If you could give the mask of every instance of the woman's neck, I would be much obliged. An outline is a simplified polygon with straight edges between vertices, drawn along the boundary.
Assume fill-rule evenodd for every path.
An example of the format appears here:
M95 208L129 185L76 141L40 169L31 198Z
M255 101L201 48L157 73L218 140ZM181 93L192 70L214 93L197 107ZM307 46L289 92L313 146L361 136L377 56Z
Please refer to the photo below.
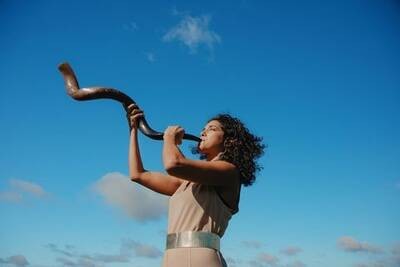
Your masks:
M223 152L219 152L219 153L215 155L216 154L212 155L210 154L206 155L207 162L208 161L214 161L219 159Z

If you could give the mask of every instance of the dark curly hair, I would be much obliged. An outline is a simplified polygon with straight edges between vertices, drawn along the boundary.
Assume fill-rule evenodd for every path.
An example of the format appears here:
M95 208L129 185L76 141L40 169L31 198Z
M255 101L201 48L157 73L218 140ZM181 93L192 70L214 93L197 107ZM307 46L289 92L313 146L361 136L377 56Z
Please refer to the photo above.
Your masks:
M217 114L217 115L208 120L208 122L215 120L221 124L224 132L224 150L220 158L220 159L231 163L237 167L241 176L241 183L245 186L249 186L253 184L256 178L256 172L261 170L262 167L256 160L263 155L266 146L262 142L263 138L253 135L238 118L233 117L228 114ZM196 154L200 154L200 152L196 147L192 151ZM200 155L201 160L205 158L205 155Z

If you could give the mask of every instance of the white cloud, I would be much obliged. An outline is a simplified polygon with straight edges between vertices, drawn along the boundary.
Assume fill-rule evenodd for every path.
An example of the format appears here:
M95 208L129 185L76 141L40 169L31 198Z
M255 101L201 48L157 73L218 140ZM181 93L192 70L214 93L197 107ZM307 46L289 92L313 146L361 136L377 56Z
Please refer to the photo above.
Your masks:
M228 266L235 267L237 266L237 263L235 259L231 257L226 257L226 261Z
M11 256L6 259L5 260L0 258L0 263L2 263L10 265L17 267L24 267L29 265L29 263L26 258L22 255L13 255L15 256Z
M178 9L174 6L172 9L172 15L176 16L180 15L179 16L185 15L189 15L191 13L187 11L178 11Z
M245 241L242 241L242 245L249 248L253 248L257 249L262 247L262 243L258 241L254 240L249 240Z
M399 191L400 189L400 181L396 183L395 186Z
M259 253L256 258L248 262L248 264L252 267L273 267L271 266L278 267L306 267L306 264L298 260L288 263L282 263L279 258L275 256L265 252L261 253Z
M400 256L400 243L398 243L394 245L391 251L393 255L397 255Z
M263 267L265 266L261 263L255 260L252 260L248 262L249 266L254 267Z
M22 180L18 179L10 179L10 185L15 188L15 189L20 191L23 192L29 193L37 197L43 197L47 194L46 193L43 188L39 185L32 182Z
M398 243L394 245L391 251L392 255L392 257L391 258L395 265L400 266L400 243Z
M227 265L227 266L232 267L236 267L245 266L245 261L241 260L243 259L237 258L233 258L228 256L225 258Z
M131 257L132 253L126 254L121 253L115 254L104 254L100 253L91 255L85 253L77 252L74 247L66 245L64 249L60 248L54 244L49 244L44 247L49 248L55 254L59 255L56 260L63 266L73 266L86 267L94 266L92 267L99 266L103 266L104 263L120 263L129 262Z
M114 263L129 262L130 260L129 256L128 255L120 254L96 254L91 258L95 261L97 261L107 263Z
M162 256L162 252L157 248L153 246L144 244L142 243L131 240L130 240L123 242L123 247L129 251L134 251L135 255L139 257L154 258L158 258Z
M103 197L104 201L111 206L121 210L128 216L138 221L142 222L159 219L159 218L167 214L167 202L168 198L157 193L151 191L138 184L133 183L127 176L114 172L116 173L109 173L104 176L95 183L92 188L98 194Z
M146 57L148 61L152 63L156 61L156 59L154 53L148 52L147 54L146 52Z
M43 198L49 195L41 186L35 183L29 181L18 179L10 179L8 182L11 189L4 191L0 192L0 201L8 202L19 203L23 202L25 196L32 196L38 198Z
M130 262L135 257L143 257L151 259L155 259L162 256L162 252L157 248L151 245L145 244L132 240L126 240L121 242L120 249L119 253L111 254L97 253L93 254L83 253L79 251L75 248L67 245L63 248L59 248L56 244L48 244L44 246L57 255L56 261L63 266L95 267L104 266L108 266L108 264L119 263L123 263Z
M345 251L352 252L364 252L379 253L383 251L379 248L375 246L369 244L365 242L362 242L358 241L352 237L348 236L342 236L337 242L338 246Z
M182 20L175 26L170 29L163 37L163 41L167 42L176 41L174 40L181 42L189 48L191 53L197 53L197 48L201 45L205 45L209 50L213 50L214 45L221 42L221 38L218 34L213 31L209 29L209 24L211 20L211 16L204 15L197 17L193 17L189 15L184 15Z
M302 249L298 247L292 246L290 246L286 248L281 250L281 254L282 253L289 256L295 255L303 251L302 250Z
M383 259L379 260L373 261L369 263L365 263L355 264L354 267L397 267L400 265L396 265L396 263Z
M264 263L271 265L275 265L280 260L277 257L267 253L263 252L264 253L260 253L257 258L259 262Z
M56 253L63 254L65 256L69 257L73 257L75 254L73 250L75 248L71 246L65 246L65 249L58 248L58 246L56 244L50 243L46 245L45 246L45 247Z
M138 26L137 23L133 22L128 23L123 25L124 30L125 30L129 31L134 32L138 30Z
M2 191L4 192L0 192L0 201L16 203L18 203L22 202L23 197L22 196L19 192L9 191Z
M78 266L77 263L74 262L74 261L67 259L59 257L55 260L58 262L62 264L62 266L66 266L70 267L74 266Z
M303 262L296 260L298 261L295 261L286 265L286 267L306 267L306 266Z
M355 264L354 267L399 267L400 265L400 244L395 244L390 251L391 253L387 254L383 254L383 257L379 259L370 258L369 262L359 263L360 264Z

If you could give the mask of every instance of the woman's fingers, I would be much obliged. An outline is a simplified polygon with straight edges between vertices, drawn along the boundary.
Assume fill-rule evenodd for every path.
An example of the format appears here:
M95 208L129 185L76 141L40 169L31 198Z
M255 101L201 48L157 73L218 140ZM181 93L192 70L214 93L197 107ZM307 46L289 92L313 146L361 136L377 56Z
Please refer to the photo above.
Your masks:
M135 104L133 103L127 106L128 109L136 108L135 107L137 108L138 106Z
M138 126L139 117L140 118L144 116L144 115L143 111L139 109L133 109L129 114L128 112L127 117L131 128L137 128Z
M178 145L182 144L182 140L185 132L183 128L179 126L175 129L177 130L176 138L176 142Z
M138 113L134 115L132 115L130 116L131 120L136 120L141 117L143 117L144 114L142 113Z
M129 118L130 122L133 123L138 123L136 122L140 119L139 118L143 117L143 113L137 113L139 114L131 115Z
M124 105L124 108L127 113L129 113L135 108L137 108L137 105L135 104L129 104L128 106Z
M173 125L175 126L168 126L165 131L164 134L164 136L169 136L175 139L175 143L178 145L180 145L182 143L182 139L184 135L185 132L183 128L178 125Z
M140 116L138 117L144 116L144 115L143 111L139 110L137 111L135 111L129 114L127 114L127 118L130 119L138 115Z
M172 125L174 126L168 126L165 131L165 132L172 133L178 133L184 131L184 130L181 126L177 125Z
M139 109L134 109L131 113L131 115L135 115L140 113L143 114L143 111Z
M130 113L135 110L138 109L139 109L137 105L135 104L130 104L127 108L127 112Z
M128 107L127 112L127 116L131 116L139 113L143 113L143 110L139 109L136 105L132 104L129 106Z

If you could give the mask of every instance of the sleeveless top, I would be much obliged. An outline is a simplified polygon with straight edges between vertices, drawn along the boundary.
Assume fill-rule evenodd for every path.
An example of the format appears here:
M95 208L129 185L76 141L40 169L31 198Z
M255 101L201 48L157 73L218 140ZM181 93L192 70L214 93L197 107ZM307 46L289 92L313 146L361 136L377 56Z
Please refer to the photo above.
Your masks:
M230 218L235 211L232 211L221 199L216 190L215 186L200 184L188 181L184 181L169 200L168 234L186 231L202 231L214 233L222 237L228 225Z

